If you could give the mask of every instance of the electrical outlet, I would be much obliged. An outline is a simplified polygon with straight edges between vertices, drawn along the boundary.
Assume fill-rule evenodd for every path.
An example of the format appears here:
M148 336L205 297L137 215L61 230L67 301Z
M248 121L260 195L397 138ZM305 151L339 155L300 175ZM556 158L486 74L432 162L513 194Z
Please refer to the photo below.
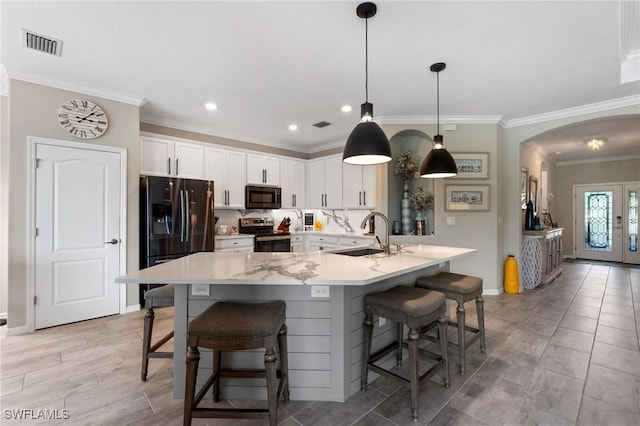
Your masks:
M210 294L210 286L205 284L195 284L191 285L191 294L194 296L209 296Z
M329 286L311 286L311 297L316 298L329 298L330 296L330 290Z
M386 318L382 317L379 317L379 326L381 327L385 325L386 323Z

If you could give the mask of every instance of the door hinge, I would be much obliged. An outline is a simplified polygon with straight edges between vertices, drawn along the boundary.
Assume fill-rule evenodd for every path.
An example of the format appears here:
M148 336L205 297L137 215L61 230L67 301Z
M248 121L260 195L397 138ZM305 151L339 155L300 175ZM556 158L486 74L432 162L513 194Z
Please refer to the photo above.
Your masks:
M35 228L35 237L38 237L39 235L39 228Z
M37 296L34 296L33 300L33 304L36 305L37 303Z
M37 169L39 166L39 159L35 159L34 162L34 169Z

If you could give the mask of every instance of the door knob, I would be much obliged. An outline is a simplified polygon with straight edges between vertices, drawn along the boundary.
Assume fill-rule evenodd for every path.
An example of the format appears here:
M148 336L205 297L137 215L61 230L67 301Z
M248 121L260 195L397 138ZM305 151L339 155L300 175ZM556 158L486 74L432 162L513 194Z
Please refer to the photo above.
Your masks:
M109 241L104 242L106 243L104 244L112 244L114 245L119 243L119 240L117 239L113 239Z

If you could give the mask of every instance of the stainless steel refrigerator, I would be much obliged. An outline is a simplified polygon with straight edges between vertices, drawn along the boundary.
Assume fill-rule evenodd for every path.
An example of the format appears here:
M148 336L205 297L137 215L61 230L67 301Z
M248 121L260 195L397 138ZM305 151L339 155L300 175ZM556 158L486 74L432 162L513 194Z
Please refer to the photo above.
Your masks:
M214 181L148 176L140 176L140 269L148 267L194 253L214 250ZM140 285L140 303L143 304L145 291L159 285Z

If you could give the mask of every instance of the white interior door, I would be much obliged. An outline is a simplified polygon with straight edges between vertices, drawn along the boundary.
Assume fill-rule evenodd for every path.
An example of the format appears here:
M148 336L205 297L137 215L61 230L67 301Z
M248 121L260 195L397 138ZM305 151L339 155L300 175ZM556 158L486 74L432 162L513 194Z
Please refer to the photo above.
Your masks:
M120 254L121 162L119 153L41 144L36 144L37 158L35 216L37 232L35 240L35 328L41 328L119 313L119 286L113 283L120 270Z
M623 185L603 185L575 186L575 206L576 218L575 237L576 257L585 259L623 262L623 230L624 226L623 213Z

